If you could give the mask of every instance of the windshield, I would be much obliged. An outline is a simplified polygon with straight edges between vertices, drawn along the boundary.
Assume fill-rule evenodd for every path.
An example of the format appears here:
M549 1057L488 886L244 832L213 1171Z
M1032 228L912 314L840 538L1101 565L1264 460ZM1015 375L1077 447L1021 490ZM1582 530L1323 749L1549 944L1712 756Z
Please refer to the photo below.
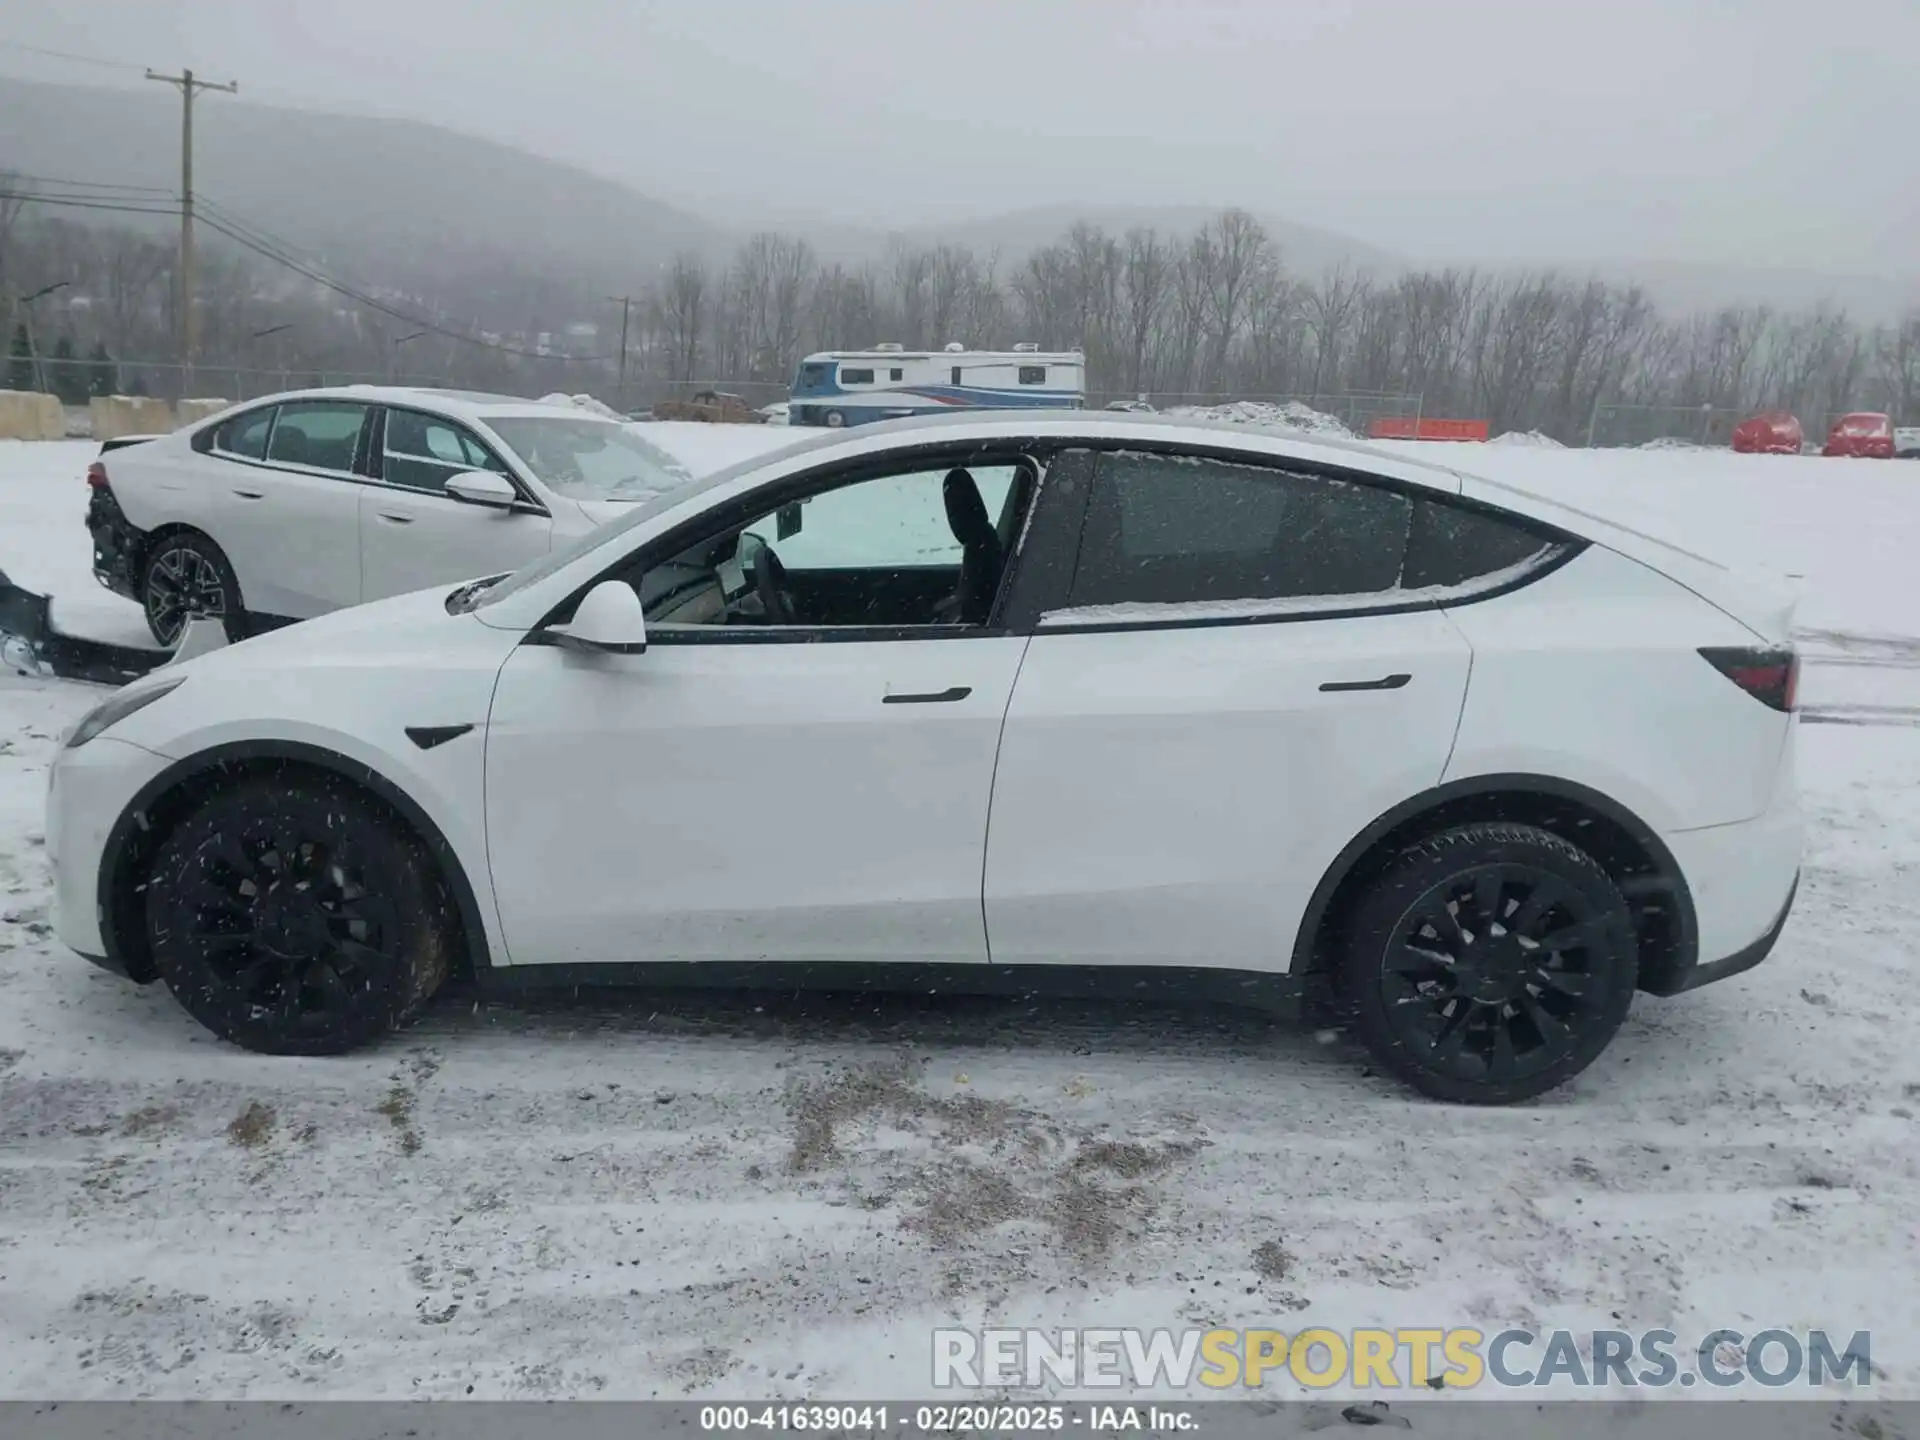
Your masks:
M477 609L496 604L553 575L587 553L693 497L724 484L769 462L768 455L753 455L698 479L685 479L672 488L645 497L611 523L602 525L512 574L465 595L460 609ZM800 452L838 444L840 437L829 432L793 447ZM795 451L782 452L783 459Z
M565 498L584 501L637 501L684 485L692 478L689 472L665 451L643 439L621 423L589 417L558 415L490 419L489 426L543 484Z

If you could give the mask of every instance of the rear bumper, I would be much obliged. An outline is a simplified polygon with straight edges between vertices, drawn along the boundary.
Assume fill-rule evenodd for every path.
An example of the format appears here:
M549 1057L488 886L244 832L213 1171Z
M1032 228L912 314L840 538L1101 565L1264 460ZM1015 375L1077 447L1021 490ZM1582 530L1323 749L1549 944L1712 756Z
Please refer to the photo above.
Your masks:
M1755 941L1732 954L1715 961L1699 964L1675 977L1675 983L1657 993L1676 994L1742 973L1759 965L1772 951L1786 923L1798 888L1799 878L1796 874L1786 900L1772 925Z
M1751 821L1663 835L1692 899L1696 922L1696 963L1661 976L1651 993L1676 994L1754 968L1770 953L1785 923L1797 891L1804 849L1804 823L1793 766L1793 737L1789 735L1768 811Z
M93 568L96 578L114 593L138 600L138 571L146 535L129 522L111 492L94 491L89 500L86 522L93 544Z

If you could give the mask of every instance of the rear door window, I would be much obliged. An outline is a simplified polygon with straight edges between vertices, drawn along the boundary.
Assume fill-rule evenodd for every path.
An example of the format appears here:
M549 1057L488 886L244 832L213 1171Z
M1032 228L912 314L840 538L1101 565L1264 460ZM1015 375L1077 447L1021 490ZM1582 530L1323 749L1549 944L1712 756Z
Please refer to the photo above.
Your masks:
M271 432L267 455L268 461L351 475L354 470L361 435L369 407L359 403L332 401L301 401L282 404Z
M275 407L270 406L233 417L220 426L214 435L213 448L216 452L244 459L260 460L265 458L268 436L275 413Z
M1413 503L1404 493L1352 481L1216 459L1172 454L1116 452L1101 456L1092 489L1067 607L1229 607L1258 611L1264 601L1284 610L1289 602L1332 599L1389 600L1400 583Z

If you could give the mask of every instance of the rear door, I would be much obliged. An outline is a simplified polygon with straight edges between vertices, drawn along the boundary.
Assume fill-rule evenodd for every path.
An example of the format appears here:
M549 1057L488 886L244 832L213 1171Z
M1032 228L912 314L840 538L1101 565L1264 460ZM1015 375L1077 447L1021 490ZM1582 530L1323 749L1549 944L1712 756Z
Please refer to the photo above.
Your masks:
M363 402L319 399L282 402L265 428L254 411L222 428L208 457L215 488L210 500L213 535L232 563L247 610L258 613L302 620L361 600L358 530L360 480L355 471L364 454L371 409Z
M1039 618L1011 699L996 768L985 872L985 908L992 961L1286 969L1304 908L1323 872L1352 837L1392 805L1440 782L1462 709L1470 649L1441 610L1398 589L1416 497L1389 485L1162 450L1086 456L1088 500L1064 607Z
M506 464L468 428L454 420L423 411L389 407L378 430L370 479L360 498L358 525L364 597L371 600L443 583L514 569L548 552L552 533L552 517L523 490L521 502L509 510L463 503L445 491L445 482L456 473L485 470L517 482Z

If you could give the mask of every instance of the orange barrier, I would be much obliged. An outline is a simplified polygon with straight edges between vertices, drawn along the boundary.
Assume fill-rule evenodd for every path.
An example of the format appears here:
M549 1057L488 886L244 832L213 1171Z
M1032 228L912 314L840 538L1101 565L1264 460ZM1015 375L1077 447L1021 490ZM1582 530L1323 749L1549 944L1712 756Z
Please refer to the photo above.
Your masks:
M1482 420L1451 419L1421 416L1417 420L1413 417L1382 417L1370 422L1367 438L1442 441L1486 442L1489 437L1489 422Z

